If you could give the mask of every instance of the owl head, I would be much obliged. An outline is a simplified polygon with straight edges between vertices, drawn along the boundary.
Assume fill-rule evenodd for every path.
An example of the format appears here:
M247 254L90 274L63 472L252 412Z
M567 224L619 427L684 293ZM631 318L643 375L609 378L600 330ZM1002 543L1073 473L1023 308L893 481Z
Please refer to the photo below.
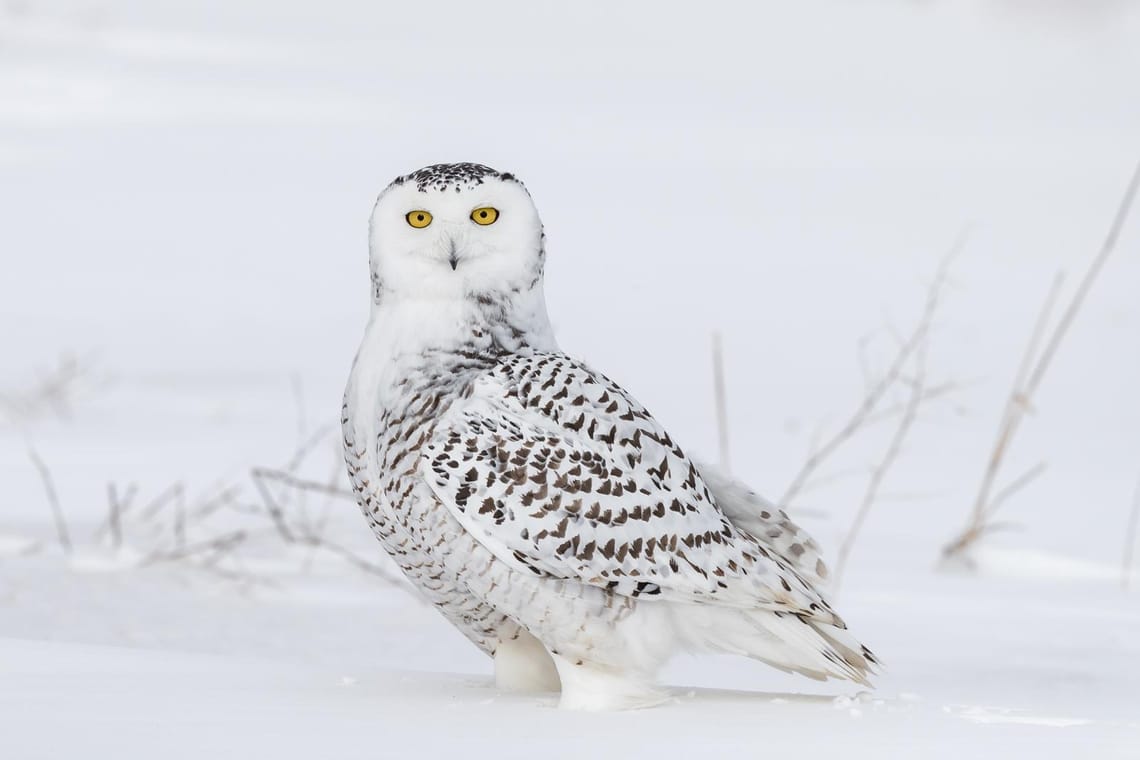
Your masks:
M541 281L544 257L542 224L531 198L523 184L513 176L479 164L457 163L432 165L395 179L379 196L370 219L370 261L375 298L390 297L417 299L483 299L535 288Z

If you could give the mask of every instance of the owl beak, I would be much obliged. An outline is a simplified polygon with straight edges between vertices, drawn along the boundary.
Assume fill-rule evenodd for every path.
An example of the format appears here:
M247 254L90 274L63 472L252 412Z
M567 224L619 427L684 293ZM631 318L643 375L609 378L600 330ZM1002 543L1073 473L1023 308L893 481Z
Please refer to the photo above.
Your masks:
M456 247L455 240L449 239L448 261L453 271L456 270L459 262L458 253Z

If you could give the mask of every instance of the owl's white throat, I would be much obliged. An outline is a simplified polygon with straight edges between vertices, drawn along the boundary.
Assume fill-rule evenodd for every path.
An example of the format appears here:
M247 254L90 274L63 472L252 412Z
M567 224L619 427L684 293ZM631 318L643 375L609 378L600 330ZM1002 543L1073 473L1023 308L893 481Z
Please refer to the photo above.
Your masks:
M437 298L409 297L394 293L386 293L373 305L362 348L378 360L405 362L438 351L448 351L470 346L496 345L509 351L517 351L527 347L540 351L557 351L547 312L541 281L527 290L469 294L461 298Z

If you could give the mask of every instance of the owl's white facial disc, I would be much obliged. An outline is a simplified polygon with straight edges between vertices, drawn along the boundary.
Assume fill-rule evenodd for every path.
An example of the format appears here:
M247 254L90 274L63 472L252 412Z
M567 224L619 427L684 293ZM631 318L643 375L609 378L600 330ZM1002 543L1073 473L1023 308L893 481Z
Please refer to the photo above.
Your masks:
M372 213L370 228L370 258L375 296L417 299L467 299L502 295L531 289L541 282L544 252L542 223L526 188L514 177L477 164L439 164L396 179L380 196Z

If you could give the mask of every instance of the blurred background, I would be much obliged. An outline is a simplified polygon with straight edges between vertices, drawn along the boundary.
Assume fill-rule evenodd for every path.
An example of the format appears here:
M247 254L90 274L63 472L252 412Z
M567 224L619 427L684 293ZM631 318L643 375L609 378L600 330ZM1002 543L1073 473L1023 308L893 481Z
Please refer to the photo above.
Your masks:
M1041 663L1107 647L1136 661L1137 596L1119 591L1140 459L1140 219L1131 220L1060 346L1008 451L994 491L1033 475L1002 504L1000 518L960 566L974 576L935 574L943 547L967 524L1021 359L1058 271L1066 273L1051 320L1053 325L1102 244L1140 154L1140 4L1119 0L806 0L796 3L263 2L143 0L4 0L0 5L0 512L0 636L231 653L269 649L314 662L350 662L382 635L402 665L450 668L481 673L488 666L427 610L388 615L386 561L342 493L336 426L342 388L368 313L367 219L376 196L393 177L434 162L475 161L517 174L528 185L547 226L549 307L561 345L633 391L695 456L718 460L712 355L713 334L722 338L731 471L779 500L813 453L844 429L918 327L931 289L940 295L922 342L927 392L902 432L917 370L913 352L855 434L843 437L787 504L834 558L844 539L853 536L840 605L902 676L945 671L947 651L930 661L906 643L937 634L953 608L954 641L992 635L1011 600L1039 599L1035 630L1064 630L1068 649L1036 652ZM987 676L967 645L958 668L975 675L970 687L933 678L924 688L942 695L988 684L1017 704L1049 679ZM801 684L757 669L707 671L688 665L674 679L723 687ZM1099 605L1071 622L1113 619L1109 639L1081 639L1051 617L1058 595ZM287 501L306 538L323 537L282 558L281 526L266 504ZM342 616L371 621L357 633L320 629L304 606L336 599ZM898 630L898 606L926 613L930 630ZM1104 665L1105 694L1137 675ZM1009 628L1005 654L1025 652L1025 628ZM1083 683L1098 668L1084 662L1058 677ZM272 468L269 497L251 468ZM439 633L416 642L394 625ZM171 597L170 584L187 582L191 597Z

